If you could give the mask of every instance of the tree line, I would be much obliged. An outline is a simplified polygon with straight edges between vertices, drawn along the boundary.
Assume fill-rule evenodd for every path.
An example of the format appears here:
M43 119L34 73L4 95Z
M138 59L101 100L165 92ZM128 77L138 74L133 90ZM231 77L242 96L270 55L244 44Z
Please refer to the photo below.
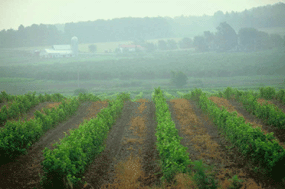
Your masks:
M69 44L71 37L75 35L79 38L79 43L95 43L100 42L123 41L142 39L146 40L151 39L163 38L184 37L192 38L196 35L200 45L200 49L204 48L202 44L204 40L212 40L212 34L220 23L227 23L236 31L240 31L241 28L260 28L281 27L285 26L285 3L277 3L277 4L254 8L240 12L223 13L222 11L218 11L212 16L183 16L172 18L167 17L123 18L118 18L110 20L99 20L74 23L68 23L64 24L64 31L59 30L56 25L35 24L25 27L21 24L17 30L10 29L0 31L0 47L19 47L44 46L58 44ZM258 48L251 44L267 43L260 39L268 38L265 33L257 32L250 29L255 38L255 42L250 42L251 45L247 44L247 49ZM209 31L203 34L204 39L198 36L203 31ZM173 41L169 41L169 45L175 47ZM243 42L248 43L246 39L240 38ZM250 32L245 30L240 32L241 36L243 32ZM274 36L271 38L279 38L279 36ZM162 41L160 46L164 46ZM220 36L216 36L216 40Z
M227 51L251 51L266 50L276 48L280 48L285 47L285 35L283 38L278 34L269 34L265 32L259 31L255 28L249 27L241 28L237 33L227 22L223 22L216 28L217 32L204 31L202 35L196 35L193 39L186 37L177 42L173 39L165 40L158 40L157 44L143 40L137 40L133 41L133 44L140 45L146 48L147 52L152 52L156 50L160 50L163 51L167 50L186 49L195 48L197 52L216 51L224 52Z

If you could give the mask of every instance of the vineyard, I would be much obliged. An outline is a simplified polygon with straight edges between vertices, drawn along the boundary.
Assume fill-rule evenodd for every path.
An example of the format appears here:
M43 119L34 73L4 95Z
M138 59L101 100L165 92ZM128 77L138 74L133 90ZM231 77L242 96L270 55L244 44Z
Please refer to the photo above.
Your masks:
M284 188L285 182L285 89L278 90L271 87L262 87L257 91L243 91L228 87L224 90L213 93L206 93L201 90L167 92L157 88L152 92L149 99L142 98L146 95L142 91L135 94L127 93L116 93L109 95L80 94L73 97L66 97L60 94L44 94L29 93L22 95L11 95L2 90L0 96L0 189L29 188L33 189L52 188L92 189L106 188L131 189L135 188L150 189L174 188L181 189L187 188L210 189L243 189Z

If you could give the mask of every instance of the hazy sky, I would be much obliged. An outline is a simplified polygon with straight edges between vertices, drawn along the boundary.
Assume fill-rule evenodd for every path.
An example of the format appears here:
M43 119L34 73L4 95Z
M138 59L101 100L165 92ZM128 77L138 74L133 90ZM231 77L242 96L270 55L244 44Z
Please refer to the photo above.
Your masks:
M22 24L26 27L35 24L51 24L73 22L103 19L108 19L126 17L147 17L166 16L173 17L182 15L195 15L199 16L204 14L209 15L213 15L216 11L220 10L224 12L229 11L242 11L253 7L262 6L269 4L274 4L280 2L285 2L285 0L196 0L198 1L190 0L0 0L0 11L1 15L0 22L0 30L13 28L18 30L18 26Z

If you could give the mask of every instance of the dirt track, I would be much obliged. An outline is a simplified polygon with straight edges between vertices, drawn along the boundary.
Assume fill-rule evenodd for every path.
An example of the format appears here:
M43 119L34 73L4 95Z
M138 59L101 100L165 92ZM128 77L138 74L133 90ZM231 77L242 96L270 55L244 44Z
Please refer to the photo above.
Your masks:
M279 129L275 127L264 124L262 120L253 115L246 111L242 104L234 100L228 100L223 98L215 97L210 97L210 99L220 107L222 106L226 107L229 112L236 111L237 111L238 115L239 116L244 117L246 123L250 123L253 127L260 127L262 131L266 134L272 132L274 132L274 136L280 141L279 144L284 147L284 130ZM235 162L239 163L239 167L242 168L247 175L247 178L252 178L255 182L260 184L263 188L283 188L285 187L281 183L277 183L270 178L261 174L257 173L256 173L249 167L255 167L248 160L248 158L246 158L241 155L239 155L238 159L234 159ZM236 150L238 149L233 148L229 154L230 154L232 158L234 154L241 154ZM227 151L229 151L228 148Z
M142 104L142 102L130 102L125 102L125 104L121 116L112 127L106 141L106 147L103 153L98 157L97 157L84 174L85 178L83 181L85 181L94 188L99 189L105 184L113 184L115 180L121 182L125 179L132 179L130 178L122 178L122 175L118 175L115 168L119 165L124 166L130 166L141 167L142 177L149 177L144 179L142 178L139 179L142 187L149 186L155 183L157 177L154 177L153 173L157 172L158 167L155 161L158 157L155 147L155 140L156 142L155 131L156 123L154 119L155 113L155 107L153 102L145 102L145 106L143 112L138 111ZM125 161L130 158L131 154L141 161L133 161L129 163ZM77 188L84 188L82 185ZM86 188L91 188L90 186L86 186ZM118 177L123 179L118 179ZM134 172L130 174L134 174Z
M85 185L81 184L77 189L101 188L104 184L109 188L121 186L117 188L137 188L126 185L131 180L133 185L140 186L139 188L146 188L152 186L159 185L161 174L153 175L160 171L158 163L159 158L155 142L156 142L155 129L157 124L155 120L155 106L153 102L147 102L141 100L137 102L125 102L121 116L116 121L112 127L105 142L106 146L105 150L98 156L88 168L84 174L84 179L88 184ZM272 184L270 179L254 173L250 168L250 162L239 153L236 148L228 149L229 144L213 123L194 101L177 99L173 100L167 102L169 106L172 118L182 138L181 144L187 147L192 161L203 159L203 162L209 165L215 165L214 170L218 173L216 176L223 186L228 186L229 182L227 180L237 173L240 178L247 180L242 189L256 188L283 188L279 186ZM106 107L107 103L103 102L92 103L87 102L80 105L79 109L76 114L63 123L59 124L55 129L50 130L36 143L30 148L28 154L17 158L17 161L0 166L0 189L17 188L41 188L39 184L40 178L39 174L43 173L40 163L43 159L42 154L42 150L46 147L53 148L50 146L64 136L63 132L67 132L70 129L77 128L84 118L88 119L95 116L99 112L102 107ZM257 119L248 115L241 105L231 101L231 104L249 119ZM176 179L184 180L179 175Z
M40 164L43 160L43 155L42 150L46 147L51 148L54 143L60 141L58 140L64 137L64 132L66 132L70 129L77 128L78 126L88 114L90 110L94 116L100 111L100 109L107 106L107 102L93 102L96 104L95 109L87 109L92 106L92 102L86 102L80 105L77 112L72 117L68 118L65 122L61 123L54 128L48 131L29 149L27 155L23 155L19 157L13 162L5 164L0 167L0 188L6 189L27 188L40 188L40 178L39 174L43 174L42 168Z

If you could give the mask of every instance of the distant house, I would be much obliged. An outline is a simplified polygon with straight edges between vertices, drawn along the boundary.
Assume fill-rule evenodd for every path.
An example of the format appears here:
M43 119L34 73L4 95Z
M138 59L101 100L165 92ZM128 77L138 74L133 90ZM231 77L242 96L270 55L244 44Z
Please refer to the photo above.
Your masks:
M139 45L119 45L119 49L121 53L128 51L129 52L134 52L138 50L139 51L143 51L144 49L145 48Z
M42 58L50 58L67 57L76 57L78 54L78 38L74 36L74 37L71 38L71 45L53 45L51 49L45 49L39 52L39 56Z
M68 57L74 57L74 55L71 49L71 46L69 45L53 45L51 49L46 49L42 50L39 54L41 58L51 58Z

